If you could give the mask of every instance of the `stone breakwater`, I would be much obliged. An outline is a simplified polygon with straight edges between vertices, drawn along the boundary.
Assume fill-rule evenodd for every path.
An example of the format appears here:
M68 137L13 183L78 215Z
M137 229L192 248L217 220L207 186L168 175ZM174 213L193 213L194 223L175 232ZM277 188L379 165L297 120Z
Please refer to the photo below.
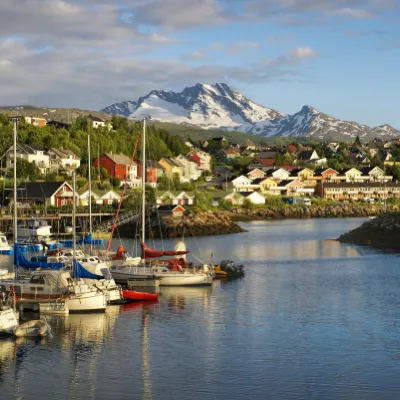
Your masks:
M341 204L315 205L306 206L296 205L287 205L276 207L270 207L250 209L237 208L228 211L224 211L232 220L237 221L265 220L268 219L290 219L323 218L365 217L378 215L384 212L384 205L373 205L353 203L343 203ZM400 206L387 206L386 212L396 211L400 210Z
M183 236L187 237L192 236L201 236L220 235L247 232L229 217L230 216L225 213L209 211L204 212L193 212L189 213L182 218L164 217L161 224L162 230L162 236L166 238L173 238ZM160 230L159 226L153 226L153 237L160 237Z
M367 221L359 227L348 232L342 235L338 238L339 241L345 243L350 243L360 245L370 246L378 248L387 249L400 250L400 213L388 213Z

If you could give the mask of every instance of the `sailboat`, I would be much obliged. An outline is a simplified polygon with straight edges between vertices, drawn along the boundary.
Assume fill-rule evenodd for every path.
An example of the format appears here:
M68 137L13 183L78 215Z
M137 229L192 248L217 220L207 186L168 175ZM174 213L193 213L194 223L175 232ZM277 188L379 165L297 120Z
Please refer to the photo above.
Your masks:
M212 284L212 280L211 267L205 264L195 267L190 268L186 261L185 257L189 252L180 244L182 250L176 249L173 251L159 251L148 248L145 242L145 232L146 228L145 219L145 208L146 204L145 199L146 173L146 144L146 122L144 119L143 124L142 147L142 189L141 236L141 262L134 265L113 265L110 272L116 281L125 281L139 279L147 279L156 278L160 279L160 286L203 286ZM169 257L164 260L163 257Z

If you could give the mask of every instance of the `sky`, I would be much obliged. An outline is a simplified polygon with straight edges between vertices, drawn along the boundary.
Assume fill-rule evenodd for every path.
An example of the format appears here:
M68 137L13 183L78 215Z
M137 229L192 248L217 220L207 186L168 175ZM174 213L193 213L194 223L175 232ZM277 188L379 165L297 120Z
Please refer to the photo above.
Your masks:
M154 89L181 90L198 82L211 84L221 82L228 84L259 104L288 114L297 112L306 104L334 117L372 126L388 123L400 130L400 113L398 97L400 86L400 0L72 0L0 0L0 106L29 104L53 107L73 107L96 110L119 101L134 100Z

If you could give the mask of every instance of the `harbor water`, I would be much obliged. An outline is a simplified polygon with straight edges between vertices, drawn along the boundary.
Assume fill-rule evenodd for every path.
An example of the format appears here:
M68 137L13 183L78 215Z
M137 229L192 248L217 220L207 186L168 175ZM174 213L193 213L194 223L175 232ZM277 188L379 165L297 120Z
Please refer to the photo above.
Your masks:
M7 399L182 399L400 399L400 262L397 254L342 244L332 239L362 223L363 219L313 219L307 220L261 221L241 224L248 232L235 235L186 239L187 245L198 259L208 262L212 253L215 261L228 259L245 264L245 279L228 282L219 281L207 288L160 288L159 303L148 304L142 303L108 307L106 314L88 314L46 318L52 327L52 336L41 341L21 340L0 340L0 399ZM173 247L174 241L157 242L157 247ZM130 252L134 242L126 240L123 244Z

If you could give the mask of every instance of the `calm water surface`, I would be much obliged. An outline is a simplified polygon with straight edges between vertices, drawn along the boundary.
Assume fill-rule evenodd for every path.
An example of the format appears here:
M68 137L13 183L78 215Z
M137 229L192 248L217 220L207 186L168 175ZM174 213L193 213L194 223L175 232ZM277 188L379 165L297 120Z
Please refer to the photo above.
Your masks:
M241 281L215 283L212 288L161 288L159 303L149 305L137 304L109 307L105 315L77 315L49 318L53 328L53 337L42 341L0 341L0 399L268 399L400 399L400 269L397 255L342 244L329 240L360 224L362 219L319 220L293 220L242 224L249 232L236 235L192 239L186 242L198 258L208 261L212 252L216 260L231 259L246 264L246 277ZM132 248L133 243L125 241L126 248ZM171 244L157 242L158 246Z

